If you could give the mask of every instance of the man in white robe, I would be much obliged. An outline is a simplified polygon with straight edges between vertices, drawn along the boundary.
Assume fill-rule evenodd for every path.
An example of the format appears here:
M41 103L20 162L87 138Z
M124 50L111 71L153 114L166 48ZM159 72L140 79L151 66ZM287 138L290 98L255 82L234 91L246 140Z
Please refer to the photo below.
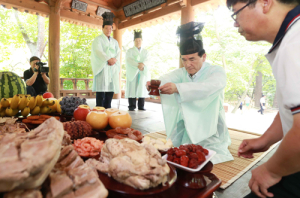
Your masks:
M96 106L101 106L107 108L111 108L111 102L114 94L119 93L119 83L120 61L120 50L118 42L113 38L111 36L114 14L106 12L102 15L103 19L103 34L95 38L92 44L91 61L94 77L92 90L96 93Z
M134 111L136 108L136 98L138 98L138 110L146 110L144 107L145 101L145 97L149 96L145 86L146 82L150 80L150 67L149 54L147 50L142 47L142 30L134 30L134 47L129 49L126 54L126 83L125 98L128 98L129 107L129 111Z
M164 118L167 136L171 139L174 145L177 146L184 144L198 144L208 149L214 150L217 154L213 157L212 162L215 164L233 160L233 158L228 149L228 147L231 143L227 127L225 123L225 112L223 106L223 91L226 85L226 74L223 68L219 66L213 66L206 62L206 54L201 40L194 40L194 34L199 34L203 27L202 23L192 22L181 26L177 31L177 34L180 34L180 49L181 57L184 67L173 71L161 77L161 86L159 87Z

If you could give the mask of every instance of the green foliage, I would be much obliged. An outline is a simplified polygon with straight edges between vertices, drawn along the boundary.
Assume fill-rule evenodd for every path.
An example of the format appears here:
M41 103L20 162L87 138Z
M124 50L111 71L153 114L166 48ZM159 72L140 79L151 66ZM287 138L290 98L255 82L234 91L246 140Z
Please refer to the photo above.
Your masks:
M259 71L263 73L263 81L265 81L263 89L270 97L273 101L274 93L271 87L275 89L274 79L270 65L264 56L268 51L271 46L269 43L263 42L249 42L245 40L245 38L238 33L238 29L233 26L233 21L230 16L231 12L225 7L219 7L217 10L205 13L201 13L196 17L196 21L201 21L201 19L206 19L204 29L202 33L203 41L207 56L207 61L211 62L212 64L224 67L227 75L227 84L225 90L225 101L229 102L236 101L240 98L245 91L250 94L254 87L255 83L255 75L248 91L246 90L251 76Z
M202 32L204 47L207 53L207 61L215 65L219 65L225 68L227 76L227 84L224 95L227 102L235 102L242 96L245 91L251 96L253 90L255 85L255 75L247 91L247 87L252 76L257 74L259 70L263 75L263 91L267 96L268 103L272 104L276 88L276 84L269 64L264 56L270 47L270 43L260 42L255 43L246 41L233 26L233 22L230 17L231 13L226 7L220 6L217 10L204 13L197 13L195 21L206 21L205 26ZM60 78L93 78L90 56L91 54L91 45L95 37L101 34L101 30L92 29L68 23L61 22L60 53ZM179 67L179 53L177 42L176 30L181 20L173 20L169 22L142 29L143 33L143 43L142 47L148 49L151 55L151 78L156 79L162 75ZM18 75L22 75L24 70L29 68L28 60L30 56L29 51L16 20L14 10L8 10L0 6L0 49L2 53L0 59L0 71L8 71L17 70ZM37 24L37 16L25 13L18 13L21 22L32 42L36 42L38 37ZM129 31L127 30L123 33L122 60L122 79L126 79L125 55L127 50L134 46L133 39L133 30ZM73 89L73 84L70 80L64 82L64 89ZM46 46L42 61L48 61L48 46ZM82 80L77 83L77 89L85 89L85 84ZM48 17L45 20L45 29L48 33ZM45 41L49 40L46 33ZM22 53L16 54L20 49ZM88 85L91 89L92 82Z

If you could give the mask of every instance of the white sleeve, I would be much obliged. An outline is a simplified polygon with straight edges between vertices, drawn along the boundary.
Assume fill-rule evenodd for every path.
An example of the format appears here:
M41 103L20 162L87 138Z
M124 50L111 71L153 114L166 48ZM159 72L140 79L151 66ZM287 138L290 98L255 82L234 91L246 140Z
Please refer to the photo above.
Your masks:
M196 100L202 100L207 98L215 94L220 94L218 93L222 92L226 85L226 75L225 70L221 67L217 66L209 75L204 81L200 82L191 82L177 83L176 85L179 93L176 97L179 102L188 102Z
M296 31L285 39L284 45L281 44L280 48L280 56L278 56L277 69L276 73L278 74L277 79L277 89L279 89L283 99L282 101L285 108L291 109L292 113L299 113L300 111L295 112L300 106L300 62L299 58L300 52L300 42L299 35L300 31ZM300 30L300 28L297 29Z
M102 38L98 37L93 41L92 48L93 52L94 51L96 56L99 56L97 57L105 61L107 61L111 58L104 52L102 45L104 44L101 43L101 39Z

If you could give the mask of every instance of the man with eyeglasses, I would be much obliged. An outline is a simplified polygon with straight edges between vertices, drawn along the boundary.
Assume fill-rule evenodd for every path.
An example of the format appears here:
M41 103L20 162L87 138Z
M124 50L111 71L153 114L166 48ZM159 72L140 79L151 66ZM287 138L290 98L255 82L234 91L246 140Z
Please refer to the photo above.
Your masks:
M274 197L287 198L300 197L300 145L299 143L300 137L300 63L299 59L300 53L300 0L258 0L249 2L246 0L227 0L227 6L234 11L232 17L235 21L234 26L237 27L240 34L250 41L258 41L263 40L273 44L273 45L266 56L272 67L273 73L276 79L279 111L270 127L267 130L260 138L244 140L239 148L238 155L247 158L253 158L253 153L266 151L272 144L282 140L280 145L272 157L265 163L252 170L252 177L249 182L249 186L252 192L246 198L263 197Z

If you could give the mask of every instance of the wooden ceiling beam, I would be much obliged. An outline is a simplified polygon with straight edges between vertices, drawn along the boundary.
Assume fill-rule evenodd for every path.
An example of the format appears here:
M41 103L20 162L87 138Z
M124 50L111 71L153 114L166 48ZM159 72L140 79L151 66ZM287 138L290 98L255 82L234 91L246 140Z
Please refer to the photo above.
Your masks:
M79 13L73 12L66 10L61 10L60 13L61 20L62 19L70 20L75 22L84 23L91 26L96 26L101 28L101 27L103 23L102 19L98 18L94 18L84 15L83 15Z
M165 7L170 6L174 4L176 4L182 1L183 0L167 0L167 3L163 4L160 6L155 7L150 9L143 12L145 14L152 12L154 10L160 9L161 7ZM126 17L124 13L123 8L121 8L117 10L114 14L115 14L117 18L119 18L121 22L124 21L126 21L132 18L135 18L135 15L128 17ZM134 1L126 1L126 3L123 3L122 7L127 5L137 0L132 0ZM138 15L142 14L140 13L136 14Z
M49 6L44 4L33 1L29 1L23 0L25 1L15 0L0 0L0 4L2 4L22 9L27 10L30 12L32 12L49 15L50 11L50 10Z
M175 4L161 8L160 10L149 13L133 19L123 22L119 23L119 29L122 29L127 28L131 26L137 25L137 24L141 23L158 18L175 12L180 11L182 7L181 7L180 3L176 3L178 4Z
M89 0L82 0L82 1L87 3L90 4L102 7L103 8L108 9L115 12L117 11L117 8L111 3L109 3L105 1L99 0L96 2Z
M210 0L192 0L191 2L192 6L195 6L208 1Z

